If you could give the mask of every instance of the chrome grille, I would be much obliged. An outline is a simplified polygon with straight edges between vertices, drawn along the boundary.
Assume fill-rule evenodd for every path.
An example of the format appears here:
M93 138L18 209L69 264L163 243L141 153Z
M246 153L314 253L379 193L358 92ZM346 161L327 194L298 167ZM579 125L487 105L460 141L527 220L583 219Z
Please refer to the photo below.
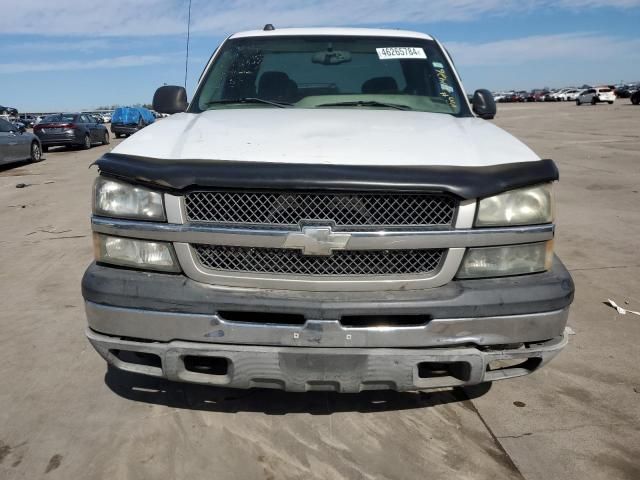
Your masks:
M447 226L451 225L458 202L455 198L444 194L393 194L371 193L319 193L273 192L201 191L189 193L185 197L185 205L188 222L281 226L293 227L307 221L334 223L336 227L356 227Z
M201 264L207 269L251 273L302 275L393 275L422 274L435 271L439 266L444 256L444 249L390 250L361 250L355 251L347 250L335 251L331 256L305 256L299 250L206 245L197 244L193 247Z

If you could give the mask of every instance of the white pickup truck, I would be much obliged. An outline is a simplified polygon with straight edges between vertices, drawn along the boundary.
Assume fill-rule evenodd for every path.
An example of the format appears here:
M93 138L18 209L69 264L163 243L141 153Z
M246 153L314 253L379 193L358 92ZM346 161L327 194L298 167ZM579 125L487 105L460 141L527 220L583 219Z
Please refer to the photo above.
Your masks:
M486 120L497 111L489 91L477 90L470 104L448 53L438 41L426 34L395 30L349 29L278 29L236 33L223 42L207 64L190 104L184 87L163 86L154 95L154 110L173 115L140 131L99 159L93 202L94 259L82 281L88 321L87 337L109 364L123 370L175 380L241 388L261 387L299 391L322 390L353 392L371 389L411 390L475 384L529 374L553 358L567 343L565 327L574 289L570 275L553 251L554 217L552 185L559 177L554 161L541 159L521 142Z

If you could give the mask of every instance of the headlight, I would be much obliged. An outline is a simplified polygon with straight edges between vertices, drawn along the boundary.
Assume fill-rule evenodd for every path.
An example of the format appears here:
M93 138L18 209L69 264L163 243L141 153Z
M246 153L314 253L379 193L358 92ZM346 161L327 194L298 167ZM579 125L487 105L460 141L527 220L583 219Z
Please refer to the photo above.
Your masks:
M94 248L96 261L123 266L172 272L178 272L180 269L176 260L172 245L164 242L146 241L98 234L94 234Z
M94 195L93 212L98 215L147 220L157 220L164 221L166 218L161 194L147 189L104 177L97 177L94 186Z
M510 191L480 200L475 226L498 226L531 225L553 222L553 200L551 183L536 186L523 188Z
M553 240L545 242L495 247L469 248L466 253L456 278L475 278L508 276L540 272L550 270L553 257Z

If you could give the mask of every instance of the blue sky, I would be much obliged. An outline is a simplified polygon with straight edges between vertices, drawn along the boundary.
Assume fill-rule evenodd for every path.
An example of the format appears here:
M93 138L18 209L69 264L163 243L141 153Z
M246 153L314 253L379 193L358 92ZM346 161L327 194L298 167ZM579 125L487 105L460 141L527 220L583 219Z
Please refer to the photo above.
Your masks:
M589 83L610 83L640 81L640 0L377 0L361 1L339 0L192 0L192 23L188 91L192 93L202 68L217 45L231 32L262 27L266 22L278 26L370 26L418 30L438 36L452 54L467 90L479 88L502 89L527 89ZM188 0L110 0L106 2L82 2L78 0L0 0L2 23L0 38L0 105L15 106L22 111L51 111L95 108L99 105L150 102L156 87L164 84L183 84Z

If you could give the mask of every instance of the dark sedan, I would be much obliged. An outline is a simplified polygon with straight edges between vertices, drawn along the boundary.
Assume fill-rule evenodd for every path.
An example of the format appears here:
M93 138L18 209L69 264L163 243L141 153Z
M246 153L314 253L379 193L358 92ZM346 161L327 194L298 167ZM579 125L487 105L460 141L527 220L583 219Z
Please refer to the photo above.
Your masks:
M108 144L110 140L109 132L105 126L89 115L76 113L68 113L66 114L60 114L50 115L44 118L39 124L35 125L33 130L40 140L44 151L48 151L48 147L55 146L80 147L88 150L94 144Z
M18 119L19 122L25 125L26 128L33 128L36 122L36 118L34 116L30 115L20 115Z
M0 117L0 164L8 163L16 161L30 160L35 162L41 160L42 151L40 142L36 136L30 133L22 132L13 124Z

